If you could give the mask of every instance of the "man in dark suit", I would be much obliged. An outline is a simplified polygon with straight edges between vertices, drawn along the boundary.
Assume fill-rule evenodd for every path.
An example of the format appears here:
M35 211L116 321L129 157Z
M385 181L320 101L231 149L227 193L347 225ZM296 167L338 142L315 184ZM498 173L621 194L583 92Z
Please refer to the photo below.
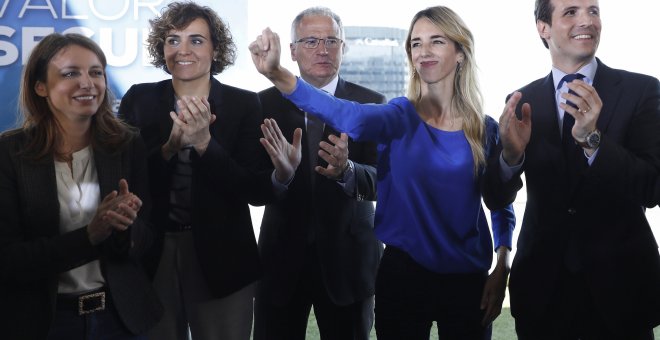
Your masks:
M321 134L322 123L315 121L286 99L274 87L259 93L264 115L277 121L284 136L290 136L297 127L303 129L302 161L288 187L282 189L282 200L266 206L260 232L259 247L265 274L258 285L255 303L255 339L304 339L310 309L313 304L322 339L368 339L373 322L374 286L377 269L382 251L382 246L373 233L373 201L376 197L376 145L372 143L358 143L348 139L347 135L325 126ZM311 8L299 13L292 25L291 57L298 63L301 75L307 82L338 97L365 103L381 103L386 100L382 95L342 79L338 75L344 47L341 19L327 8ZM314 124L320 124L318 138L314 132Z
M658 248L643 210L657 203L651 183L657 183L660 169L660 83L653 77L609 68L595 57L601 30L600 9L597 0L537 0L535 12L538 32L552 59L553 67L549 75L529 84L511 96L500 119L502 157L491 160L484 199L491 209L512 201L522 185L521 175L524 170L527 187L527 203L510 279L511 311L516 320L516 329L519 339L653 339L653 327L660 324L660 259Z

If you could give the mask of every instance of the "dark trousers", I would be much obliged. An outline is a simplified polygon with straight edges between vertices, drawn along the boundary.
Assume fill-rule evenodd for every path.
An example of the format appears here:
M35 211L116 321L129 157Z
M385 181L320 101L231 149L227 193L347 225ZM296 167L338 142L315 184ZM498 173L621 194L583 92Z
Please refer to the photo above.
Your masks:
M374 301L372 296L349 305L342 306L334 304L330 299L321 277L320 267L314 249L310 247L306 263L298 284L291 299L284 305L278 305L272 302L272 298L264 292L268 291L259 283L255 300L254 335L254 340L304 340L310 311L313 306L320 334L320 340L368 340L373 323Z
M616 329L603 318L601 314L608 312L596 308L590 292L585 285L585 281L581 274L572 273L565 269L559 276L559 285L544 314L538 319L528 319L521 316L515 319L516 332L519 340L619 340L623 339L630 340L654 340L653 329L630 329L626 330Z
M79 315L77 310L71 306L66 306L58 305L49 331L48 340L147 340L146 335L134 335L127 330L120 319L118 314L111 301L109 296L106 300L106 309L102 311L98 311L84 315Z
M487 273L463 274L439 274L428 270L417 263L406 252L391 246L386 246L380 265L376 285L375 324L378 340L429 340L432 322L436 321L439 339L474 340L491 339L491 326L482 327L481 322L485 312L479 308Z

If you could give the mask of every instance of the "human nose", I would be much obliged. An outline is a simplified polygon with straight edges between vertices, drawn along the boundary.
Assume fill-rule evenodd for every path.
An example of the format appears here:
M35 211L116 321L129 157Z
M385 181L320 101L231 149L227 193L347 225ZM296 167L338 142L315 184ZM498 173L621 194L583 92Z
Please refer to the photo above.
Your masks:
M186 54L190 53L191 49L189 44L184 42L185 43L181 43L178 50L178 53L186 55L184 54Z
M579 26L583 27L587 27L593 25L593 18L590 12L588 11L581 11L578 17L579 22Z
M319 53L322 54L328 54L328 50L326 44L326 40L324 39L319 39L319 44L317 47Z
M92 80L89 75L85 74L84 74L80 77L80 81L79 85L81 89L88 89L94 86Z
M420 51L422 56L428 56L430 53L430 45L425 43L421 43L420 47Z

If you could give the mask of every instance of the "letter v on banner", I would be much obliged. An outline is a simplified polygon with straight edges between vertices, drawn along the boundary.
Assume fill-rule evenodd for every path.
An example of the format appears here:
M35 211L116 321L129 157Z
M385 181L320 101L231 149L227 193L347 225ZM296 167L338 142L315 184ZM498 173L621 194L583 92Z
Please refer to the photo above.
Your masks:
M4 1L1 8L0 6L0 18L3 18L5 13L6 9L8 6L10 0L4 0Z

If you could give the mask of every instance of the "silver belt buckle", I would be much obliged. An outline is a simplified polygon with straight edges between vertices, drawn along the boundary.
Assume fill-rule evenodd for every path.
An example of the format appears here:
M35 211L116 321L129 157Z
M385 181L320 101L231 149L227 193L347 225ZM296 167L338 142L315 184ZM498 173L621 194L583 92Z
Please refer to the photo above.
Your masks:
M79 296L78 301L78 311L79 315L84 315L99 311L105 310L106 298L105 292L98 292L96 293L87 294Z

